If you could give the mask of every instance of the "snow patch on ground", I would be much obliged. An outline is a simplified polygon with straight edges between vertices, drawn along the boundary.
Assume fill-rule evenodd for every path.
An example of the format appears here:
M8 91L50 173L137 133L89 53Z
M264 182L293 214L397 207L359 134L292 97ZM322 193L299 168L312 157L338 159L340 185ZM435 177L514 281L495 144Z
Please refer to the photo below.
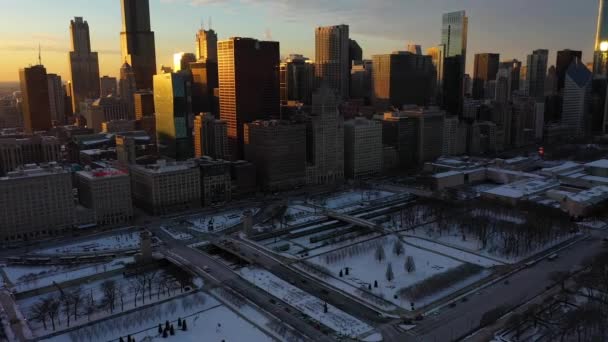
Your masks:
M108 252L122 250L135 249L140 247L140 236L139 232L128 232L130 233L125 233L97 238L82 242L55 247L46 249L38 250L34 253L39 254L49 255L60 254L78 254L87 253Z
M233 227L241 223L243 214L246 210L250 210L255 216L260 209L258 208L243 208L210 215L203 215L197 216L188 220L191 225L190 229L205 233L216 233Z
M185 241L187 240L191 240L193 237L191 234L185 233L170 227L161 226L161 229L166 233L172 237L173 239Z

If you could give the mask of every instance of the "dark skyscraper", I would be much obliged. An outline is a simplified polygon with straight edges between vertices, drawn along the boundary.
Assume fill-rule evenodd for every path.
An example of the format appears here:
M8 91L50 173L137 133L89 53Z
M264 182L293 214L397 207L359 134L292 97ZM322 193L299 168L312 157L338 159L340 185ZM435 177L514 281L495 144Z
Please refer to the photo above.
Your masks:
M209 60L217 63L218 54L217 51L217 35L215 31L211 29L205 30L201 28L196 35L196 57L198 61L205 61Z
M444 62L443 106L452 114L460 114L465 90L464 83L468 37L468 18L465 11L458 11L444 14L442 20L442 45L445 47ZM453 68L457 66L461 67L459 71Z
M20 82L23 101L22 108L24 121L24 128L30 133L37 131L44 131L49 130L52 126L52 122L48 84L46 69L41 65L20 69Z
M226 121L228 126L228 135L230 155L233 160L241 159L243 155L243 124L267 118L278 118L280 114L280 97L279 74L280 55L278 42L264 41L248 38L233 37L229 39L218 42L219 93L220 97L220 119Z
M557 53L556 70L558 83L557 81L557 90L560 91L564 88L566 73L571 63L577 59L582 61L582 51L575 51L567 49L566 50L558 51Z
M215 106L214 95L214 90L219 87L218 74L218 66L216 61L209 59L201 60L190 64L190 70L193 76L192 91L193 112L197 114L205 112L210 112L217 116L219 109Z
M71 41L72 49L69 54L72 94L72 107L75 112L79 112L81 103L86 99L96 99L100 96L99 67L98 56L97 52L92 52L91 47L89 29L88 23L81 17L76 17L70 24Z
M391 54L373 56L373 69L372 73L373 91L373 100L375 105L388 109L389 105L399 109L405 105L410 105L412 104L424 106L429 104L433 96L433 84L435 81L435 71L433 65L431 56L418 55L410 52L395 52Z
M156 113L156 128L159 153L177 160L184 160L193 157L192 130L190 123L192 116L191 89L191 77L189 73L184 71L179 73L167 73L154 76L154 105Z
M314 64L307 58L301 55L291 55L281 63L280 70L281 102L296 101L306 104L310 104L311 102L314 83Z
M354 63L360 63L363 59L363 53L362 49L359 44L355 40L351 39L349 39L349 60L352 67L353 62Z
M156 62L154 32L151 31L150 19L149 0L121 0L122 10L122 21L121 44L122 60L132 66L135 73L137 89L152 89L153 85L153 77L156 73Z
M499 54L488 53L475 54L473 83L473 98L477 99L481 99L485 98L485 90L487 82L496 80L496 76L498 72L499 64Z
M547 72L548 56L548 50L544 49L537 50L533 50L533 54L527 56L526 82L527 86L526 89L528 97L539 98L544 98L545 88L545 80Z
M350 62L350 54L349 25L337 25L339 26L318 27L315 32L315 75L319 84L317 85L325 84L339 93L344 100L349 97Z

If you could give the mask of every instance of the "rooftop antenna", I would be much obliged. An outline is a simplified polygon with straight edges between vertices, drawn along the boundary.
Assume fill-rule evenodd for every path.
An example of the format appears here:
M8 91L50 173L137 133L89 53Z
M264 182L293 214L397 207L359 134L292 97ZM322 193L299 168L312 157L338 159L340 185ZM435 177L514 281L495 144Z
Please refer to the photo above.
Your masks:
M204 30L204 19L201 19L201 30Z
M210 15L209 20L209 30L212 30L212 18Z
M42 65L41 52L41 46L39 42L38 57L38 65Z

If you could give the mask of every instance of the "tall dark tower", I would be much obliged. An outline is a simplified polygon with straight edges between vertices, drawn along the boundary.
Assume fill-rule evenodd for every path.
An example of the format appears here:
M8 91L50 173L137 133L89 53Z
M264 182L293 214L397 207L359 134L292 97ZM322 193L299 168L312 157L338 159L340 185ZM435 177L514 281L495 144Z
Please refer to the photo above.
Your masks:
M557 51L556 70L558 81L557 88L560 92L565 86L566 73L570 65L576 60L582 60L582 51L575 51L567 49L565 50Z
M23 110L24 128L30 133L49 130L52 126L52 122L50 104L47 76L45 67L41 65L37 65L19 70L20 79L20 83L23 100Z
M89 24L81 17L75 17L70 24L70 28L72 49L69 53L70 71L71 77L72 107L76 113L80 113L80 104L87 99L97 99L100 94L99 65L97 52L92 52L89 31Z
M135 73L137 89L153 89L153 77L156 73L156 62L154 32L151 31L150 19L149 0L121 0L122 12L122 21L121 44L122 60L132 66Z
M489 53L483 53L479 54L475 54L473 84L473 97L476 99L482 99L486 97L485 91L485 87L488 81L496 80L496 76L498 72L499 64L499 54Z

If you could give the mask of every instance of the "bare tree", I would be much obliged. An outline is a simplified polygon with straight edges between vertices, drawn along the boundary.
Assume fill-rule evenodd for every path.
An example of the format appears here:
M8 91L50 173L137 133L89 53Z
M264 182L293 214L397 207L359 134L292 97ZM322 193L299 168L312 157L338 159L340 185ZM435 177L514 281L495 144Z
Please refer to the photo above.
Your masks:
M402 242L398 240L396 240L393 247L393 254L399 256L404 253L404 247Z
M54 297L46 297L45 301L48 309L47 313L52 324L53 330L54 332L56 329L55 321L56 317L59 321L59 325L60 323L59 315L60 301Z
M86 301L85 308L86 315L89 322L91 321L91 317L94 312L95 312L96 308L96 307L95 301L92 295L88 296Z
M157 271L153 271L155 272L151 272L144 274L145 281L147 282L149 299L151 302L152 298L152 290L153 282L156 280L157 276Z
M115 280L106 280L99 286L104 296L102 304L112 314L114 310L117 296L117 286Z
M79 308L83 298L82 297L82 290L79 286L77 288L71 291L70 294L74 311L73 310L74 320L78 320L78 316Z
M413 256L408 256L406 259L405 266L405 270L409 273L415 272L416 268L415 262Z
M72 301L69 295L70 294L64 293L61 298L61 303L63 307L64 313L66 319L67 326L69 329L70 325L70 318L72 311L71 312L71 307Z
M378 245L375 252L375 258L378 262L382 262L386 258L383 246L382 245Z
M394 274L392 268L392 263L389 262L387 266L386 273L386 277L387 281L391 282L394 278Z
M124 312L125 295L126 295L124 287L123 288L122 284L119 284L116 289L116 292L121 304L121 311Z
M30 310L30 315L31 319L38 322L43 324L44 330L48 330L47 329L46 321L49 309L49 302L46 300L40 300L32 306Z
M137 298L139 294L141 291L141 287L138 281L136 280L131 280L129 284L129 289L132 294L133 292L134 298L134 306L137 307Z

